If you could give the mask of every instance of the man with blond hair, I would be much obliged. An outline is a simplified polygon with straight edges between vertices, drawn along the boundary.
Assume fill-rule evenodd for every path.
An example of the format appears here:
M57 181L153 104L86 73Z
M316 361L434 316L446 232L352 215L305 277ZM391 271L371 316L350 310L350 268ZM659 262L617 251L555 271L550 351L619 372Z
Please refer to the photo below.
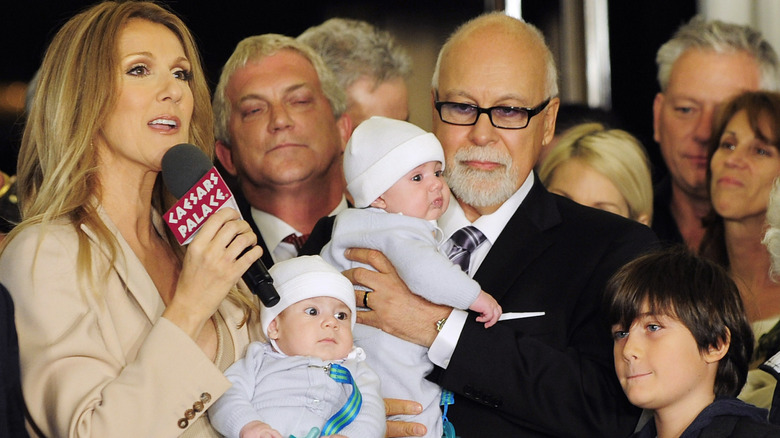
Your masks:
M346 101L344 92L320 57L308 46L292 38L275 34L266 34L247 38L240 42L224 67L214 97L216 155L226 171L237 179L238 189L236 195L242 214L252 225L264 252L262 260L269 268L273 263L297 256L318 219L335 214L347 207L342 166L342 154L351 130L349 118L345 115Z

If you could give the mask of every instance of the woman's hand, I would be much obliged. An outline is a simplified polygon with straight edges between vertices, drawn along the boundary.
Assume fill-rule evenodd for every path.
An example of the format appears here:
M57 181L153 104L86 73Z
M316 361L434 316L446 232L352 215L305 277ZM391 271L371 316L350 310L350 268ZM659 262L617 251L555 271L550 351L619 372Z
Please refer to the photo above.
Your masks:
M358 312L358 322L378 328L397 337L425 347L430 347L437 334L436 322L448 316L452 310L450 307L434 304L412 293L398 275L390 261L379 251L360 248L350 248L345 253L346 258L371 265L377 272L362 268L355 268L342 272L353 283L373 289L366 301L372 311ZM362 306L365 292L361 290L356 290L356 302Z
M173 298L163 315L196 339L205 322L215 313L218 307L242 275L262 254L262 248L255 246L257 239L249 224L241 218L240 213L231 208L224 208L211 215L201 227L188 247ZM245 248L254 247L238 258Z
M387 420L386 437L424 436L427 432L427 428L423 425L419 423L415 423L398 421L393 421ZM395 399L389 399L384 399L387 416L398 415L416 415L422 413L422 405L414 401Z

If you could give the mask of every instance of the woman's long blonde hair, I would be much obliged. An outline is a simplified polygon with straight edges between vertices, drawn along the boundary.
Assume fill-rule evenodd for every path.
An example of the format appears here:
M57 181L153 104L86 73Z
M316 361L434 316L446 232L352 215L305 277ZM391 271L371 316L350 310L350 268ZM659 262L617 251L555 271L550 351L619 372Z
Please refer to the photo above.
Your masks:
M22 221L8 236L4 243L11 241L19 232L32 225L64 220L71 223L79 236L78 257L78 274L94 282L98 273L92 272L90 244L80 226L85 224L110 251L111 264L116 262L119 249L116 239L98 215L95 198L99 198L101 188L98 178L97 152L93 140L115 106L119 79L118 40L124 26L132 19L141 19L166 26L177 36L191 65L192 78L189 84L192 90L194 105L188 142L199 146L208 156L213 158L213 118L208 87L199 54L191 33L179 17L155 3L130 1L122 2L106 1L93 6L70 19L57 33L46 51L24 132L17 167L18 187ZM152 201L153 207L159 212L165 211L175 200L165 189L158 174ZM174 245L178 258L183 259L183 250Z
M653 191L649 161L644 149L640 142L628 132L617 129L608 129L600 123L584 123L573 127L563 133L559 141L540 167L539 176L543 184L547 187L551 183L555 172L562 164L574 159L580 160L610 180L621 194L629 208L629 218L635 220L647 217L648 225L653 213Z

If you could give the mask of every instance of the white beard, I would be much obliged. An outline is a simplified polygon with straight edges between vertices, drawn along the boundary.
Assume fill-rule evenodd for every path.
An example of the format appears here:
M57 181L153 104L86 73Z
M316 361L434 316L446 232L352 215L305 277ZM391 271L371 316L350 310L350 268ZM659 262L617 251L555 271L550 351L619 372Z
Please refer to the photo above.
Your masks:
M455 154L453 162L446 163L445 176L451 189L458 199L473 207L487 207L501 204L514 194L518 178L517 171L512 166L512 157L507 153L488 147L472 146L460 149ZM499 163L505 167L490 171L470 168L460 163L464 161L487 161Z

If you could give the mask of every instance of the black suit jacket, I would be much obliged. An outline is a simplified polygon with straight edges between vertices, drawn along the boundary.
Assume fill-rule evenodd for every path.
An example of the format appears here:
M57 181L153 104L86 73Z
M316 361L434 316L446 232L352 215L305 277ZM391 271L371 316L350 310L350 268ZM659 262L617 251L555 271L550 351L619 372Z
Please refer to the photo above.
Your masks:
M677 223L672 215L671 209L672 189L671 177L667 175L665 178L654 187L652 229L662 243L666 245L681 244L685 244Z
M10 295L4 286L0 283L0 437L28 437L24 424L24 405L21 388L18 341L14 320L14 306Z
M263 253L260 259L267 268L270 268L274 263L267 245L264 240L262 234L253 219L251 212L251 207L247 200L239 188L238 190L233 190L235 199L238 205L241 214L244 220L245 220L250 224L251 228L257 237L257 244L263 249Z
M475 321L473 312L469 315L447 369L435 368L429 379L455 393L455 404L449 408L448 416L460 437L627 437L635 427L640 412L628 403L615 376L610 331L601 318L601 298L606 281L622 265L657 245L657 239L648 227L612 214L582 206L562 197L548 193L536 178L531 191L505 227L474 276L484 290L495 297L505 312L545 312L545 316L503 321L488 329Z

